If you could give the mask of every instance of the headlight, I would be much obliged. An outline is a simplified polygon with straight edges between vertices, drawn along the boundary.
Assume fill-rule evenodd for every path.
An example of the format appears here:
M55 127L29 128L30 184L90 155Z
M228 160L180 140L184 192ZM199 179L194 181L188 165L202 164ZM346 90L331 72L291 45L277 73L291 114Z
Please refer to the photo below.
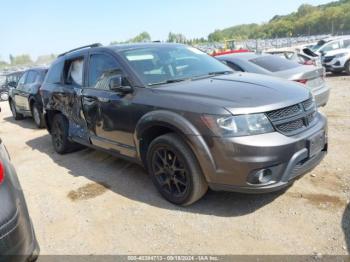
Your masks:
M347 55L347 53L341 53L335 56L337 58L345 57L343 56Z
M245 136L254 135L272 132L275 131L265 114L246 114L248 115L226 116L225 117L219 116L212 116L206 115L202 117L205 124L213 131L215 135L227 137L236 136Z

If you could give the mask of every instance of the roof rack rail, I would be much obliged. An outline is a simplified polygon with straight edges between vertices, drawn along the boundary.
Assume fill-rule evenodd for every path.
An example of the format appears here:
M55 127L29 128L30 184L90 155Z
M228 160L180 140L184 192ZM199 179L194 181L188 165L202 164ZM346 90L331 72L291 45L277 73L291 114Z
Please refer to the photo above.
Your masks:
M60 57L72 52L82 49L89 48L99 47L103 45L99 43L95 43L93 44L87 45L77 48L73 49L58 55L58 57Z

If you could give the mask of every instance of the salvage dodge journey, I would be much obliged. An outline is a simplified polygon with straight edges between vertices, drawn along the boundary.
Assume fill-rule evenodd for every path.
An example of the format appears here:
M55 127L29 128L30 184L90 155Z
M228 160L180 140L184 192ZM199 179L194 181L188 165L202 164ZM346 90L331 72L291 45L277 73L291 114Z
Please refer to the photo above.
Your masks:
M327 122L325 117L317 111L314 99L308 90L293 82L268 76L245 73L235 73L226 65L194 48L178 44L144 43L111 46L91 45L75 49L60 55L52 65L41 88L46 125L52 137L53 146L57 153L64 154L86 146L102 150L117 156L126 158L144 166L161 195L170 202L180 205L190 205L202 197L208 189L253 193L272 192L286 187L319 164L327 152Z

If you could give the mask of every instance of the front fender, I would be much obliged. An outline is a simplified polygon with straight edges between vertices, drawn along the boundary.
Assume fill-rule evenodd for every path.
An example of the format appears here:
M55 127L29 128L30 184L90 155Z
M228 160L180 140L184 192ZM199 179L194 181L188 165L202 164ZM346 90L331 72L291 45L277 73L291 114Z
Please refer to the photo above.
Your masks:
M192 150L196 157L204 175L205 175L207 181L210 182L212 177L215 172L216 168L214 160L207 144L200 133L194 125L183 116L179 114L172 112L164 110L160 110L156 111L153 111L146 114L140 119L136 126L134 137L135 142L137 149L138 154L140 157L140 144L142 136L146 130L155 126L159 126L166 127L172 130L179 135L184 138Z

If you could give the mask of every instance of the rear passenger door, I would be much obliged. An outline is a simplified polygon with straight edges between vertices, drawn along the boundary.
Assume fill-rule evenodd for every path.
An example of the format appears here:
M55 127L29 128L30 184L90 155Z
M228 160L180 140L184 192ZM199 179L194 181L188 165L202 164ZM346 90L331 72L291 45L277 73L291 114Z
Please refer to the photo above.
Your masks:
M88 87L84 88L82 97L84 114L90 134L90 140L95 145L110 150L116 151L124 155L132 156L136 152L132 149L134 146L132 134L128 130L130 118L129 116L132 94L128 95L109 90L109 80L116 74L124 73L121 66L115 57L108 53L102 52L90 52L89 58L88 75Z
M40 76L38 72L31 70L29 71L25 81L25 84L18 88L18 94L16 97L16 103L21 106L22 110L25 111L30 111L29 101L29 97L32 91L32 89L38 80L39 80Z
M62 85L58 89L54 89L56 93L53 95L59 106L58 110L62 112L67 118L69 122L69 136L77 140L83 140L82 142L88 142L88 134L86 124L82 112L82 107L81 100L82 90L85 85L85 78L86 56L85 52L80 54L72 55L68 57L64 62L63 71L62 81Z

